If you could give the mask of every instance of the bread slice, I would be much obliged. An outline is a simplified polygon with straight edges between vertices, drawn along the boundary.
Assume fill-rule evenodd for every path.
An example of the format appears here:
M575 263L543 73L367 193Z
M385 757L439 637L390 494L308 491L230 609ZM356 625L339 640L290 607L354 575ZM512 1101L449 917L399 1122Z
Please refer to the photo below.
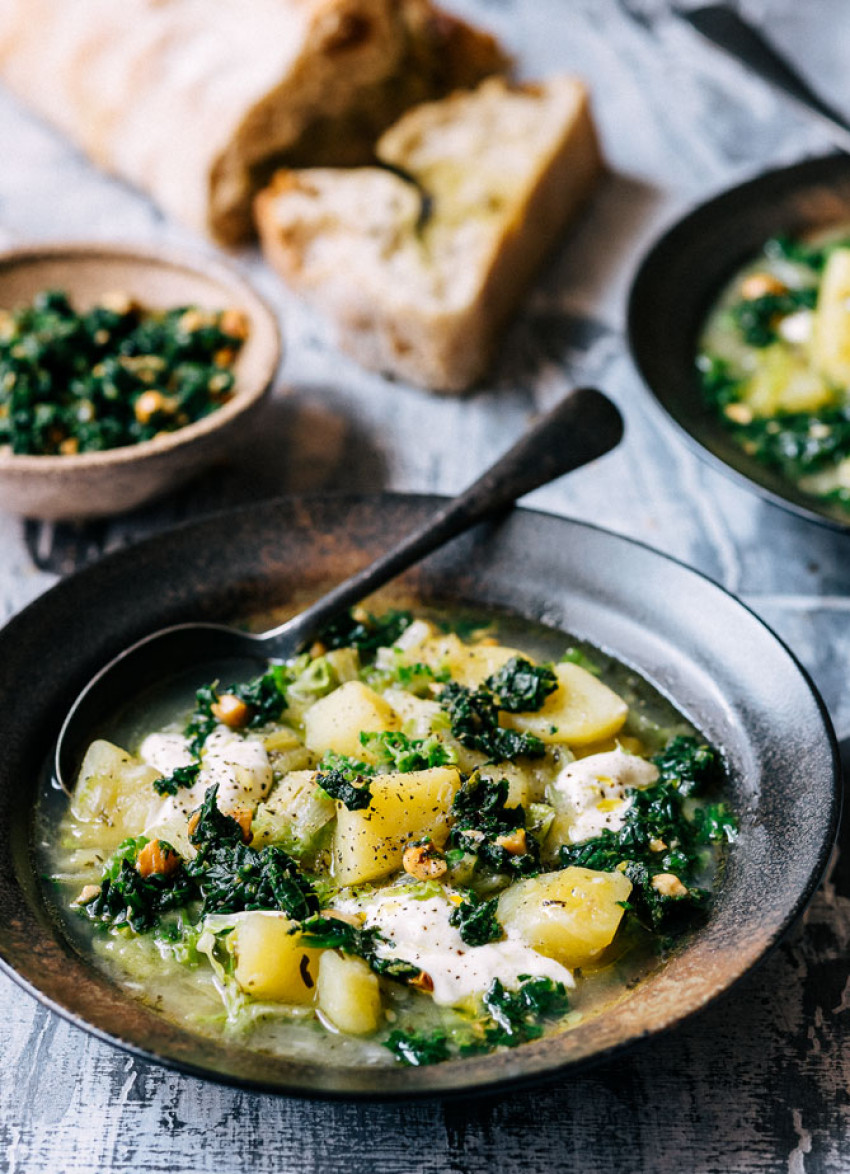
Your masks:
M565 75L537 85L513 85L501 77L487 80L475 90L414 108L381 137L376 151L385 168L282 170L256 201L256 213L264 253L287 282L335 323L339 344L364 366L443 393L466 390L484 374L504 325L544 257L588 193L601 164L585 86Z
M33 108L65 131L101 166L149 192L169 213L229 244L252 234L251 200L279 165L347 165L369 161L378 135L409 106L476 83L488 74L506 67L507 59L493 37L441 12L428 0L0 0L0 78Z

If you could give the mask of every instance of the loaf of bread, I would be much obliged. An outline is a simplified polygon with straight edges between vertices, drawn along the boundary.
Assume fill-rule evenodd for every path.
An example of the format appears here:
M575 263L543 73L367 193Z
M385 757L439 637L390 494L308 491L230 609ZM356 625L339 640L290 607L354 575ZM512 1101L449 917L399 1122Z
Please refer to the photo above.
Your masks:
M493 38L436 9L429 0L1 0L0 5L0 79L33 108L65 131L101 166L149 192L167 212L229 244L252 233L251 199L279 166L346 165L368 161L379 133L413 104L477 83L482 77L506 67L506 58Z
M571 77L557 77L538 85L514 85L502 78L487 79L477 90L413 108L381 137L376 152L384 168L284 170L257 199L257 218L264 252L286 281L335 323L339 344L364 366L437 391L456 392L467 389L483 376L504 326L543 259L589 191L601 165L584 85Z

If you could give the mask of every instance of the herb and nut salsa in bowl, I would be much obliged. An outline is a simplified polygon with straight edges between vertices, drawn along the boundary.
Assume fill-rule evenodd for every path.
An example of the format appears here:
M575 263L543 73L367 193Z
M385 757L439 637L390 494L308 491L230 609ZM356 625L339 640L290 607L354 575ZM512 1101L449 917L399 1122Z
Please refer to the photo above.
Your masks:
M159 247L59 242L0 252L0 505L5 511L33 518L76 521L126 512L187 481L238 448L271 387L280 357L280 336L276 317L247 281L229 263Z
M44 795L36 823L39 866L69 937L119 985L184 1028L264 1053L340 1066L422 1066L502 1051L572 1029L618 1003L712 914L712 893L738 825L727 799L724 759L655 687L616 660L551 628L490 612L417 610L355 611L329 627L308 652L249 681L212 680L190 696L177 685L137 703L88 748L71 799L55 792Z
M0 311L0 453L52 456L100 452L146 441L196 422L231 399L235 385L233 366L250 331L247 316L236 308L212 310L190 305L161 309L148 308L123 291L106 291L87 309L76 308L65 289L43 289L30 302Z

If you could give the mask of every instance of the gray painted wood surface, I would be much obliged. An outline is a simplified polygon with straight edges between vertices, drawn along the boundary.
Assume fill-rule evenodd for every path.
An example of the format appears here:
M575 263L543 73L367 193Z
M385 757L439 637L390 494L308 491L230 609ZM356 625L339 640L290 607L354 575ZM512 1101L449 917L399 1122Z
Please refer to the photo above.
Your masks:
M534 496L534 504L634 535L695 565L747 600L792 646L820 685L842 739L850 739L850 539L786 516L697 462L654 410L629 361L622 336L625 295L636 260L658 230L689 204L760 169L825 149L823 133L716 55L654 0L456 0L456 9L490 23L516 51L523 74L572 69L591 81L610 171L594 203L532 294L486 390L464 401L443 400L363 374L324 342L320 326L289 299L250 252L240 258L283 315L288 355L269 424L229 464L172 498L109 524L72 528L28 523L0 514L0 619L10 616L68 571L166 525L239 501L301 491L456 490L508 443L528 418L576 381L594 381L614 395L628 420L628 438L618 454ZM713 1009L634 1054L543 1091L472 1104L414 1104L392 1107L305 1103L224 1089L137 1062L64 1023L0 976L0 1166L7 1171L327 1171L550 1171L842 1171L850 1169L850 866L839 850L832 873L802 923L762 969ZM0 92L0 234L14 241L69 237L172 240L202 247L131 190L98 174L71 147ZM850 79L846 67L850 12L846 0L752 0L743 6L836 102L850 112Z

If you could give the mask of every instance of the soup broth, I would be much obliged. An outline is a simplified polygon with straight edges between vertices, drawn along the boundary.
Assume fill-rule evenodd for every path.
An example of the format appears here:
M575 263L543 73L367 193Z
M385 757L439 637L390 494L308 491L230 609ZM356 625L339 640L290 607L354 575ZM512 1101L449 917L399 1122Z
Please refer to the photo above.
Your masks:
M250 681L211 680L193 696L179 680L132 705L88 750L71 800L53 791L40 803L38 847L52 898L76 947L139 999L191 1029L287 1057L320 1058L331 1064L425 1064L512 1047L571 1027L623 998L709 910L723 845L735 836L735 819L721 800L724 773L720 757L671 703L629 667L561 633L502 615L421 610L345 616L307 653Z

